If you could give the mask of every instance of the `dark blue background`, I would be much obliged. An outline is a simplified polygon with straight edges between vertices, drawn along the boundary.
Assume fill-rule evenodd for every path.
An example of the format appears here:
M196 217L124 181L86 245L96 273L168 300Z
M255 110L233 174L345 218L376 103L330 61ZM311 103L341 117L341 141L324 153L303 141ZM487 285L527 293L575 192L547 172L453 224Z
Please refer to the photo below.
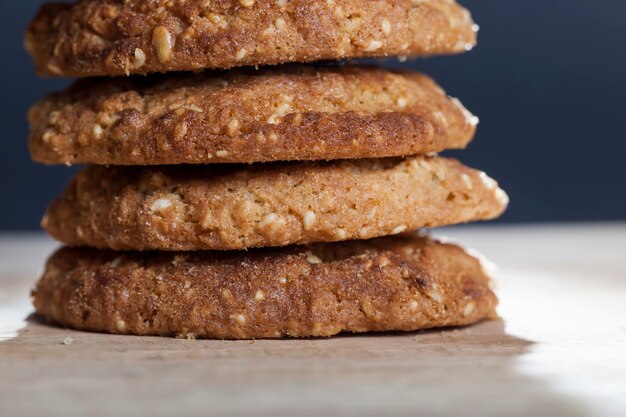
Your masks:
M467 55L418 61L404 64L433 75L452 95L459 97L482 120L477 138L468 151L453 154L468 164L483 169L502 183L512 197L512 205L502 221L553 221L626 219L626 128L626 0L464 0L481 27L479 47ZM28 106L50 91L62 88L68 80L37 78L22 45L23 29L42 1L1 1L0 12L3 20L0 30L1 64L0 125L3 129L0 145L0 229L35 229L48 202L63 189L75 169L39 166L29 161L26 144L27 130L25 116Z

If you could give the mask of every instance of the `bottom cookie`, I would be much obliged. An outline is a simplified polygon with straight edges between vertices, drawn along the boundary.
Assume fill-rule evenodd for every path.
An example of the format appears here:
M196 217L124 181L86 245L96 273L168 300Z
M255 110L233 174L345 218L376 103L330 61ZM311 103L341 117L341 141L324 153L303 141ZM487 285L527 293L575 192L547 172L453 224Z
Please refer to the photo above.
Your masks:
M407 331L439 327L467 325L496 316L497 299L489 286L489 279L478 260L457 246L438 242L414 233L369 240L233 252L120 252L83 248L62 248L49 259L44 274L33 293L36 312L49 321L77 329L123 334L229 339L329 336L342 332Z

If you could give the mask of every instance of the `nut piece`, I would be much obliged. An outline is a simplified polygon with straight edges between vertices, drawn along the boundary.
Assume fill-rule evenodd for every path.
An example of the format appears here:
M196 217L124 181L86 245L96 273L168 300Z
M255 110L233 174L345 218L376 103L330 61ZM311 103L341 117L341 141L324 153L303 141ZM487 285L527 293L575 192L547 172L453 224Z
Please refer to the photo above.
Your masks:
M168 209L172 206L172 201L166 198L162 198L155 200L152 204L150 208L152 212L157 212Z
M116 327L119 332L125 332L126 330L126 325L125 321L121 319L117 319L116 322Z
M307 251L305 255L306 255L307 262L308 262L311 264L321 264L322 262L322 261L318 256L314 255L311 251Z
M95 139L101 139L103 135L104 131L101 125L96 123L93 128L93 135Z
M160 63L164 64L170 59L172 46L172 38L170 33L167 28L163 26L159 26L154 29L152 39L152 44L156 49L158 58Z
M274 24L277 30L282 30L286 27L286 23L284 19L283 18L279 18L275 20Z
M242 60L246 57L247 53L246 49L245 49L241 48L243 49L238 50L235 57L237 61L241 61Z
M312 230L314 225L316 221L316 214L312 211L307 211L304 217L303 221L304 229L308 231Z
M371 52L375 51L379 49L383 46L383 43L377 40L372 40L362 49L367 52Z
M408 226L406 225L402 225L398 226L392 230L392 235L400 234L401 233L405 232L408 228Z
M246 7L250 7L254 5L255 4L255 0L239 0L239 2L242 6Z
M473 301L471 301L464 307L463 312L463 316L466 317L470 316L475 310L476 305L475 304Z
M237 134L239 130L240 122L236 119L231 119L227 126L227 133L229 136L233 136Z
M338 239L343 240L345 240L346 239L348 235L345 229L340 228L335 231L335 235Z
M388 34L392 33L391 32L391 25L389 21L390 20L384 19L381 26L383 33Z
M139 48L136 48L134 52L134 58L133 65L135 69L138 69L145 65L146 61L146 56L143 50Z
M240 325L244 325L246 322L246 317L242 314L233 314L229 316L232 319Z

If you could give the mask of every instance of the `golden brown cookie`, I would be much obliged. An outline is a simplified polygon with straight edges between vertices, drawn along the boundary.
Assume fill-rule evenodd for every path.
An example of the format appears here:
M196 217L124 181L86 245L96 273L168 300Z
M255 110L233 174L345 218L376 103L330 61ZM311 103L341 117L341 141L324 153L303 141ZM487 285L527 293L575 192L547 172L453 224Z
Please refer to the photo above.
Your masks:
M309 163L304 162L275 164L142 167L112 167L92 166L79 173L62 196L51 205L42 224L52 236L68 245L116 249L155 250L223 250L372 238L419 228L490 219L499 216L507 206L506 194L485 174L466 167L456 161L435 157L410 157L405 159L397 158Z
M494 317L497 299L489 287L489 279L479 261L457 246L439 243L412 234L368 240L273 249L258 249L242 252L116 252L85 248L63 248L49 260L44 274L34 292L34 304L38 314L53 322L76 329L126 334L230 339L329 336L342 332L407 331L436 327L466 325Z
M425 56L463 52L476 44L476 28L468 11L452 0L195 0L175 1L133 0L85 0L72 4L51 4L43 7L28 29L25 44L34 59L40 75L58 75L79 77L208 69L225 69L233 67L365 57L408 56Z
M121 165L195 164L199 163L370 158L411 155L465 147L473 137L477 120L456 99L452 99L428 77L417 73L391 71L370 67L332 67L287 66L263 71L246 70L231 72L110 79L82 80L64 93L52 95L34 107L29 114L31 129L30 146L33 159L46 163L87 163Z

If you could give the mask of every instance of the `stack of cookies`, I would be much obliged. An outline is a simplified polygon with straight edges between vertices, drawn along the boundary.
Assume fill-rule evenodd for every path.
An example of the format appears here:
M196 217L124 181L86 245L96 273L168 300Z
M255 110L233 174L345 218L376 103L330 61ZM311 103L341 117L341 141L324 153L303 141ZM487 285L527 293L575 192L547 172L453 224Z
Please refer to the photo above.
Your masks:
M328 336L342 332L401 331L470 324L495 316L496 300L480 262L458 246L435 241L419 229L495 218L507 208L506 194L485 174L435 154L443 150L464 148L474 136L477 119L426 75L371 67L308 62L351 58L447 54L469 50L476 43L476 28L468 12L452 0L84 0L75 3L44 6L27 31L26 45L41 75L114 78L87 78L35 105L30 113L30 148L34 160L49 164L89 164L49 208L42 225L55 238L67 245L52 256L33 294L37 313L52 322L78 329L126 334L235 339Z

